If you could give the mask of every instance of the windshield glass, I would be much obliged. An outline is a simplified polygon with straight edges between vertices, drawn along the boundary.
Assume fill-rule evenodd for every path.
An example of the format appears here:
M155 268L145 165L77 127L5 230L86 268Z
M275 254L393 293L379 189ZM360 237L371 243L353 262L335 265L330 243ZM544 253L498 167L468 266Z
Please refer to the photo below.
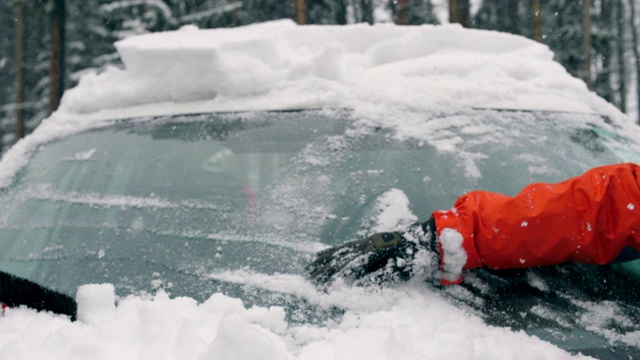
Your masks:
M406 130L376 126L347 111L306 111L192 115L121 121L108 128L79 134L42 147L12 185L0 193L0 268L72 295L79 284L113 282L119 295L148 293L161 288L176 296L189 296L201 301L218 291L242 298L247 303L288 305L290 321L321 320L336 314L335 310L319 310L290 294L281 294L226 280L218 274L241 270L264 274L289 274L301 276L314 253L326 247L427 218L436 210L450 208L458 196L469 190L481 189L514 195L526 184L539 181L554 182L579 174L593 166L633 160L638 150L615 132L615 127L598 116L553 113L476 110L461 114L414 114L416 124ZM519 308L505 312L499 304L501 283L513 281L535 284L530 272L507 275L478 271L470 273L465 292L448 288L445 293L497 325L530 328L530 320L517 320ZM550 311L541 302L538 306L543 332L531 331L547 339L565 325L548 326ZM551 273L546 277L561 278L563 274ZM495 276L504 279L494 285Z

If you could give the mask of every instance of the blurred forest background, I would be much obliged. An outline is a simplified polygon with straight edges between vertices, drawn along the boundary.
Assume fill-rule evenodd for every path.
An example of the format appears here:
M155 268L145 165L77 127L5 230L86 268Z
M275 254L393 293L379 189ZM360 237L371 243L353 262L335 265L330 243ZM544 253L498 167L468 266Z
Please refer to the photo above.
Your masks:
M0 155L18 139L31 131L58 106L63 90L74 86L83 73L102 70L109 66L122 66L113 45L115 41L136 34L176 29L186 24L194 24L201 28L231 27L290 17L300 24L337 24L393 22L400 25L459 23L465 27L496 30L522 35L545 44L553 50L556 58L571 74L584 80L590 88L638 122L640 57L638 47L636 0L1 0L0 8Z

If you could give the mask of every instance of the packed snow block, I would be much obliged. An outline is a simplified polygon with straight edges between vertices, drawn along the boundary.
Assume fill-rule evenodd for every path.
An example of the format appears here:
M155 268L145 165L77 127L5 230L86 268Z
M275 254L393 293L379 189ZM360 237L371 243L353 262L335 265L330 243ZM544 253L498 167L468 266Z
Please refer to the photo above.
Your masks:
M113 284L87 284L79 287L76 296L76 300L78 305L77 314L78 320L89 325L97 325L111 319L115 316L116 307L115 302L115 290Z
M288 357L278 349L271 338L267 334L264 330L252 325L242 316L238 314L232 314L225 317L220 321L215 339L210 344L206 355L202 359L247 359L284 360Z
M290 19L229 29L196 29L189 27L181 30L132 36L115 43L125 69L112 68L100 74L89 74L82 77L77 87L66 91L60 107L61 111L86 114L104 110L158 104L196 102L208 102L212 107L225 108L241 100L246 111L248 105L280 104L287 98L289 108L320 106L352 107L359 103L388 102L418 108L486 107L493 108L556 110L580 112L600 112L609 105L589 90L582 80L570 76L562 66L553 60L553 52L546 46L521 36L475 29L465 29L457 25L394 26L390 24L335 26L297 26Z

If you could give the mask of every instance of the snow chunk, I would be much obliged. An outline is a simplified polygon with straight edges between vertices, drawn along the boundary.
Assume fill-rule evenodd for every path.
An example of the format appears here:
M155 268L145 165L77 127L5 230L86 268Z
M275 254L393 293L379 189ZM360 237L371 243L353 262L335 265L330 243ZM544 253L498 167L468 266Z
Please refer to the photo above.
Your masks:
M633 203L629 203L627 206L628 209L630 210L634 210L635 208L634 204Z
M255 328L243 317L237 314L233 314L223 319L219 325L217 335L209 347L205 359L254 359L277 360L283 360L287 359L286 355L278 350L272 339L266 334Z
M530 285L535 288L544 292L545 292L549 291L549 287L545 280L540 277L533 272L529 271L528 273L527 271L527 278L529 285Z
M403 229L418 221L417 216L413 214L410 208L410 201L406 194L401 189L393 188L382 194L377 200L376 205L376 214L373 219L375 224L372 229L373 233L382 232L395 231Z
M115 296L115 290L113 284L92 284L79 286L76 296L76 301L78 305L77 314L78 320L86 324L95 325L111 320L114 316L116 307Z
M463 236L456 230L450 228L446 228L441 231L441 235L438 239L442 247L443 253L443 260L444 266L441 275L442 278L449 281L455 281L459 279L462 273L463 268L467 261L468 257L466 251L463 246Z

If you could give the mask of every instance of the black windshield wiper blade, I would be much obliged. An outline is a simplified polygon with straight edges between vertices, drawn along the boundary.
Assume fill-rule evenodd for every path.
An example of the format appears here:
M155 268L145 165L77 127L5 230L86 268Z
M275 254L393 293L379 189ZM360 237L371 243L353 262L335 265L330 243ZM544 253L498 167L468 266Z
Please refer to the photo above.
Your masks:
M77 308L77 303L73 298L65 294L49 289L34 282L14 275L6 272L0 271L0 302L12 307L23 305L36 310L43 311L48 311L69 316L73 322L76 320Z

